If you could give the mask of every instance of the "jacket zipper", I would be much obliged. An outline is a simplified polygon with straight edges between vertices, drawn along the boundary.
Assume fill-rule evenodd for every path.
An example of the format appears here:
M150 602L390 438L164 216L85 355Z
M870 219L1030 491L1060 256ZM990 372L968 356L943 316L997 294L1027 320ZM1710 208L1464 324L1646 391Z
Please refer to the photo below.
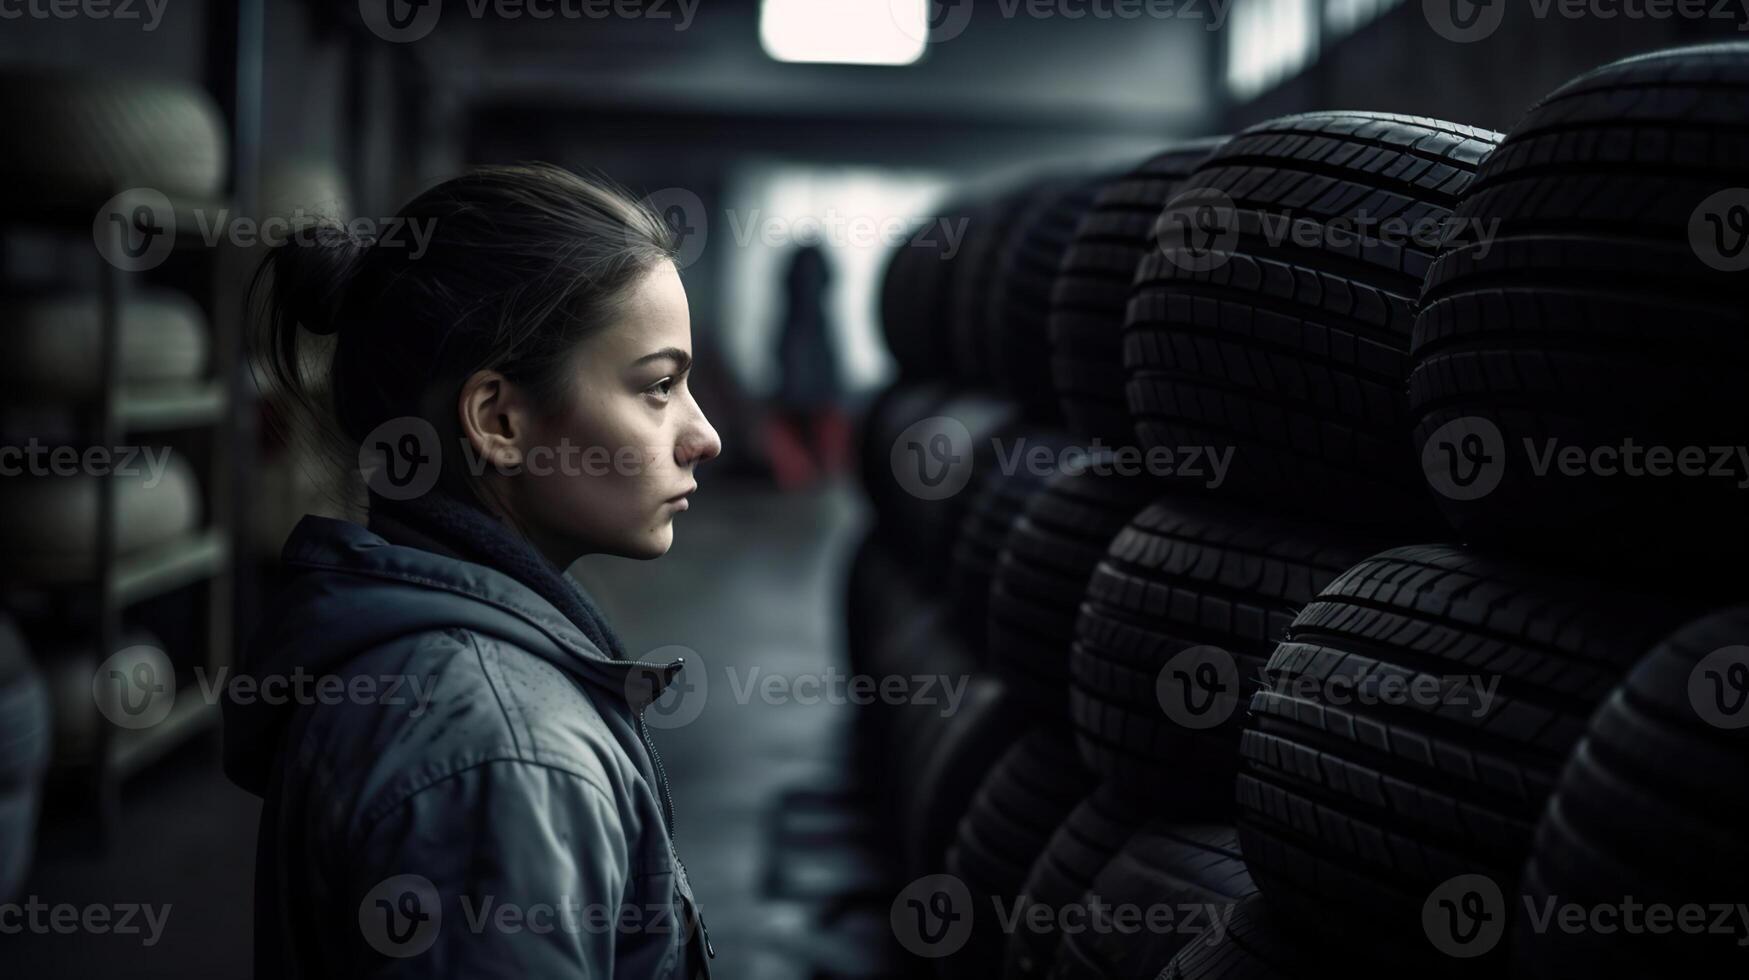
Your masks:
M636 713L640 738L653 763L664 807L668 834L673 855L683 878L690 880L678 850L674 809L664 768L659 755L650 739L643 711L639 709ZM709 958L714 959L715 953L699 903L695 900L690 903L699 923L699 927Z

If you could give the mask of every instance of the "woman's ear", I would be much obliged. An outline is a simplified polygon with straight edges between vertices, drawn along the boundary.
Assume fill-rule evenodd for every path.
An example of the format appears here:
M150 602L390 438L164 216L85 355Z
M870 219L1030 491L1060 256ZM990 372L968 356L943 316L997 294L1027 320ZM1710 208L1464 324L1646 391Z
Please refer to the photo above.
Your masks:
M517 386L499 372L492 370L481 370L470 376L460 389L458 409L461 432L479 461L501 470L515 468L523 463L530 439L532 418L525 396Z

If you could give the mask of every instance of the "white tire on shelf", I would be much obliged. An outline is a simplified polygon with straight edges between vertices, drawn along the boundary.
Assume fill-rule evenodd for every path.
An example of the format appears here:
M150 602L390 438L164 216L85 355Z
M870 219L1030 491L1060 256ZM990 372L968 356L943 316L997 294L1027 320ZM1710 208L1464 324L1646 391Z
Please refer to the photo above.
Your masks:
M59 766L89 764L95 762L101 747L105 727L111 724L101 713L94 692L93 681L100 664L109 657L98 657L95 642L88 639L47 650L39 659L50 701L52 725L52 764ZM162 642L150 631L136 627L122 630L116 651L142 646L163 649Z
M130 461L120 452L111 454L115 475L24 474L0 478L0 549L5 552L13 579L51 584L90 577L95 571L100 481L116 480L114 500L118 554L124 555L176 539L197 529L201 519L201 496L196 476L186 460L162 447L152 447L150 461L143 450ZM45 467L54 457L44 452Z
M154 79L84 75L37 69L0 71L0 132L5 132L9 150L0 156L0 182L52 195L107 194L135 187L151 188L172 197L209 198L219 195L228 180L227 131L219 108L209 95L195 86Z
M6 353L0 359L0 381L8 392L57 399L85 398L96 394L101 388L101 302L95 294L59 292L0 299L0 341ZM120 374L124 384L146 387L195 379L205 374L210 356L210 340L203 311L191 297L169 289L150 289L124 300L119 310Z

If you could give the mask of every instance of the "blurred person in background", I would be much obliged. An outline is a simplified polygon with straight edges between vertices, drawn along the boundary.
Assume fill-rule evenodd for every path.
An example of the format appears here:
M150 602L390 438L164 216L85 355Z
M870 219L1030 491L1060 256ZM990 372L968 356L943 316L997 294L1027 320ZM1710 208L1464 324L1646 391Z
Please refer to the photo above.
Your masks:
M826 253L816 242L800 243L791 258L786 280L784 316L775 351L779 377L767 426L767 443L773 471L779 485L786 489L806 486L819 478L836 476L846 470L851 430L842 405L844 389L825 306L832 275Z

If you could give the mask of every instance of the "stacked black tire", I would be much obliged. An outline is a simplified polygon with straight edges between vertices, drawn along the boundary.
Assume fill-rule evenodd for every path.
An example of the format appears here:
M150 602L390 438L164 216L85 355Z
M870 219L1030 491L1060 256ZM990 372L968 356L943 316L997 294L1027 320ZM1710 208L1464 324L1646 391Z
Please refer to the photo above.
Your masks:
M1681 617L1673 604L1451 546L1414 546L1385 551L1351 568L1300 613L1269 663L1270 688L1255 695L1242 747L1244 768L1239 787L1241 842L1263 891L1288 921L1384 967L1442 966L1423 926L1424 906L1446 882L1480 875L1507 887L1515 881L1556 776L1594 708L1638 657ZM1422 698L1406 693L1417 683L1427 692Z
M1028 970L1049 967L1055 930L1022 932L1049 945L1035 961L1014 948L1015 929L1002 929L995 909L1023 909L1035 890L1055 896L1050 908L1077 902L1132 832L1147 825L1150 815L1123 792L1104 788L1082 757L1071 721L1070 659L1087 585L1113 542L1162 489L1157 481L1116 473L1091 433L1065 421L1066 399L1055 384L1054 365L1100 363L1121 403L1121 330L1130 274L1145 248L1152 215L1210 146L1168 151L1118 177L1051 176L952 209L971 218L959 255L905 248L894 256L883 292L884 327L902 376L877 402L862 430L862 474L878 520L852 570L850 644L858 671L883 676L929 673L973 675L964 707L948 718L916 704L875 712L863 727L864 755L878 771L899 837L893 847L909 877L949 872L965 884L977 914L969 939L939 964L948 976L998 976L1005 956ZM1057 302L1068 268L1084 287ZM1058 330L1076 303L1074 323Z
M1114 540L1089 583L1072 652L1072 714L1084 760L1146 817L1090 884L1088 899L1175 910L1179 925L1134 938L1092 929L1065 938L1048 975L1063 977L1153 977L1172 959L1216 942L1226 927L1186 928L1186 909L1210 908L1225 922L1262 886L1235 818L1245 709L1284 630L1319 592L1382 544L1426 535L1431 509L1417 486L1403 393L1414 296L1437 242L1358 242L1347 248L1306 246L1284 227L1322 242L1371 222L1436 223L1447 216L1493 143L1493 134L1437 121L1369 113L1325 113L1286 118L1255 127L1222 144L1193 172L1159 215L1133 277L1122 336L1126 408L1141 447L1173 462L1163 490ZM1317 958L1302 940L1296 960Z
M1180 453L1167 475L1142 460L1138 421L1148 353L1208 326L1138 313L1174 289L1156 267L1159 221L1184 184L1231 170L1214 141L1165 151L1119 177L1097 180L1054 177L993 196L992 203L954 206L973 219L962 254L920 271L918 253L895 255L885 289L886 331L902 373L863 426L864 479L879 519L853 576L863 590L900 568L899 600L851 596L857 623L886 642L851 637L863 670L879 674L958 669L976 672L968 708L948 719L908 705L865 727L901 837L895 846L911 876L954 875L973 901L970 935L941 960L945 976L1151 976L1255 890L1233 821L1242 710L1280 633L1319 589L1391 537L1379 530L1291 517L1309 508L1223 490L1222 478L1240 444L1209 440L1196 457ZM1224 910L1131 940L1117 922L1096 922L1092 933L1070 927L1075 918L1098 915L1109 897L1121 908L1164 905ZM1376 116L1289 120L1309 133L1379 124L1427 157L1456 152L1457 130ZM1270 152L1287 176L1297 156L1322 157L1330 147L1261 147L1240 137L1250 169L1265 174ZM1375 153L1353 162L1348 187L1403 182ZM1416 213L1448 205L1448 173L1431 188ZM1214 706L1220 717L1210 726L1165 705ZM1404 510L1382 494L1360 507L1369 518ZM959 825L944 849L939 834L947 813L959 809ZM1386 270L1374 273L1406 305L1409 292ZM896 628L875 620L883 608L914 617ZM1358 330L1337 314L1306 329ZM1396 350L1407 352L1408 317L1397 315ZM1049 465L1041 477L1024 454L1042 447ZM1256 235L1244 247L1267 259L1273 245ZM945 581L946 604L917 600ZM1298 268L1318 269L1317 255L1294 255ZM1404 435L1398 468L1414 471ZM919 295L934 295L936 307L920 312ZM988 775L961 785L979 765Z
M1714 230L1749 226L1749 202L1722 196L1749 162L1738 119L1749 76L1749 45L1661 52L1608 66L1572 82L1537 105L1482 164L1424 281L1411 343L1408 412L1428 489L1458 543L1388 549L1351 568L1299 614L1269 663L1269 686L1254 696L1242 746L1239 835L1252 874L1282 931L1333 945L1325 964L1361 973L1544 977L1687 975L1748 964L1735 938L1630 923L1634 904L1674 913L1740 902L1749 891L1749 854L1721 816L1743 800L1749 753L1735 726L1749 726L1749 624L1739 607L1705 615L1706 606L1749 599L1744 573L1730 568L1744 538L1743 491L1699 478L1623 474L1617 448L1749 445L1743 385L1749 309ZM1232 976L1282 975L1279 958L1264 969L1248 956ZM1206 954L1170 976L1218 976ZM1426 700L1382 696L1421 684Z
M1404 451L1410 428L1403 390L1416 294L1438 244L1438 233L1498 136L1467 126L1379 113L1318 113L1280 119L1251 128L1223 145L1187 182L1157 223L1157 245L1139 265L1124 336L1128 403L1144 446L1171 450L1208 445L1235 446L1230 491L1316 520L1413 521L1427 509L1426 493L1411 456Z
M1734 938L1638 933L1627 939L1550 928L1566 903L1594 908L1629 895L1675 907L1749 903L1749 852L1731 820L1749 801L1749 590L1740 560L1749 508L1717 485L1565 473L1571 446L1665 447L1749 445L1749 298L1727 270L1749 266L1749 192L1726 194L1749 163L1740 110L1749 87L1749 45L1652 54L1598 70L1548 97L1508 136L1430 119L1363 112L1312 113L1265 122L1226 141L1165 152L1119 178L1047 180L966 208L997 231L937 272L942 361L908 365L919 340L894 345L905 374L884 401L913 413L870 423L869 466L892 464L895 433L976 387L1010 407L962 429L1049 448L1105 445L1044 476L973 466L968 503L923 520L916 502L884 507L881 540L919 582L946 569L951 606L930 620L957 639L952 657L915 653L907 663L963 664L1004 708L969 712L999 722L899 721L885 731L917 768L888 767L893 791L927 798L906 871L960 879L972 924L948 951L894 932L948 977L1211 978L1684 972L1744 954ZM940 423L910 434L912 458L955 458ZM1179 925L1119 928L1119 909L1176 911ZM1184 908L1218 909L1201 930L1183 925ZM915 256L894 258L893 278L914 276ZM934 548L901 544L920 528ZM889 279L888 296L920 294Z
M951 859L982 899L1015 893L1038 847L1087 790L1092 777L1060 762L1073 759L1073 743L1061 728L1034 726L1028 699L987 668L989 603L1010 532L1047 479L1027 467L1003 466L991 446L1039 448L1053 455L1068 444L1067 433L1055 426L1055 399L1040 399L1035 362L1048 365L1046 330L1032 297L1047 295L1066 233L1092 198L1090 177L1056 175L948 206L939 220L894 253L882 291L883 329L901 375L871 407L859 433L861 473L876 519L853 565L847 606L852 667L857 674L906 680L908 700L863 712L859 754L877 781L897 869L909 878L942 871ZM1001 943L974 955L981 933L960 960L999 957ZM915 677L939 678L932 693L915 687ZM978 815L969 838L959 832L967 813ZM950 702L948 691L962 685L964 701ZM945 221L958 236L940 234Z
M1518 972L1525 976L1567 974L1701 975L1723 963L1742 968L1749 934L1740 918L1745 882L1749 882L1749 851L1738 818L1749 798L1749 606L1735 606L1686 624L1648 654L1596 713L1561 775L1540 823L1521 885L1524 901L1516 911L1513 954ZM1649 928L1618 936L1590 932L1566 933L1538 927L1536 920L1554 901L1595 908L1622 902L1628 894L1646 906L1704 910L1705 928L1662 934Z
M1049 330L1052 378L1065 420L1070 429L1099 437L1114 446L1126 445L1136 438L1125 396L1122 333L1113 326L1122 322L1136 270L1157 220L1183 180L1220 144L1217 140L1189 143L1158 154L1130 173L1101 188L1065 253L1050 297Z
M1461 236L1429 271L1415 333L1411 395L1418 437L1451 524L1468 538L1517 545L1531 543L1552 554L1656 564L1661 575L1710 575L1708 556L1740 553L1749 541L1749 514L1742 487L1749 461L1731 458L1749 439L1749 316L1741 270L1749 264L1749 190L1742 190L1749 151L1739 130L1749 73L1749 47L1731 44L1653 53L1607 66L1569 83L1530 110L1488 164L1458 214ZM1543 453L1625 448L1629 441L1648 451L1700 450L1699 474L1619 476L1588 465L1585 473L1538 475Z

